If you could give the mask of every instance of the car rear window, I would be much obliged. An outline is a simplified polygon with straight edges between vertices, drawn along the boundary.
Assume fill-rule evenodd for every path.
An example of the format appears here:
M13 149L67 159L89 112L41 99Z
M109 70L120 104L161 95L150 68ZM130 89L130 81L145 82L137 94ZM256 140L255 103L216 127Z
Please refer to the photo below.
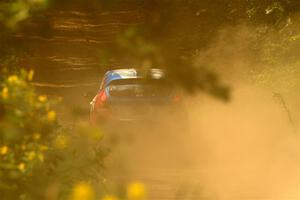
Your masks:
M166 80L164 79L119 79L121 80L116 80L111 82L109 85L109 94L114 97L132 97L136 98L143 97L165 97L170 95L172 90L171 84Z

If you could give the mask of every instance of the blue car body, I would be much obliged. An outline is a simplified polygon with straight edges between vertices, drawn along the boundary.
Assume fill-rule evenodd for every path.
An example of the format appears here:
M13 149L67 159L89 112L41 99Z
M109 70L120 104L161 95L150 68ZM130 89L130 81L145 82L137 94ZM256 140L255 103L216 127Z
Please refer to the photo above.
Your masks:
M93 123L97 123L109 120L130 120L145 119L145 116L151 116L153 119L153 115L158 114L158 112L168 107L174 103L174 96L172 84L166 79L164 71L160 69L149 69L144 71L133 69L119 69L117 70L111 70L105 73L98 92L91 103L91 120Z

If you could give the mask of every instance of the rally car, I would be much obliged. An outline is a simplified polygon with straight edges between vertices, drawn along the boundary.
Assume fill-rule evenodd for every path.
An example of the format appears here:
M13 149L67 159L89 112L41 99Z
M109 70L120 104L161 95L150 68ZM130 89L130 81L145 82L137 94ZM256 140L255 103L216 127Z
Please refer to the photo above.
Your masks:
M100 87L96 95L89 104L91 104L90 113L90 120L92 124L101 124L114 121L136 121L140 120L147 121L152 121L159 120L159 118L167 113L170 114L176 110L179 106L181 99L172 83L166 76L165 72L161 69L153 69L141 70L130 68L132 69L120 69L107 71L104 76L101 82Z

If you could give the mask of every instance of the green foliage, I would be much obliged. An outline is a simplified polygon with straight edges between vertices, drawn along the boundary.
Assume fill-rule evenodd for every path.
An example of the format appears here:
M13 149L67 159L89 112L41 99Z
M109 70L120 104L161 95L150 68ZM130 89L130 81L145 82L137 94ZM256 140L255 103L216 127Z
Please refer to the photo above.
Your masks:
M49 163L52 163L51 170L51 174L56 178L56 187L59 187L60 192L60 196L62 199L66 199L74 185L84 182L89 182L94 188L98 188L102 193L104 186L104 159L109 151L104 147L102 142L103 134L99 128L89 126L89 125L80 123L74 128L62 128L58 131L56 136L53 140L52 149L49 155Z
M14 74L4 71L5 75L1 76L0 101L0 187L1 199L5 200L26 199L26 200L50 198L55 199L66 199L70 196L73 186L81 182L88 182L98 188L103 188L103 178L104 158L108 152L101 144L103 134L99 128L91 127L85 124L79 124L72 128L60 127L58 125L56 113L53 109L53 105L58 101L43 95L37 95L30 83L33 77L33 71L18 70L20 71ZM52 190L57 191L52 194Z
M13 1L8 1L0 3L0 22L1 22L7 27L11 29L15 29L18 24L19 23L27 19L31 15L35 12L39 10L44 9L46 8L48 4L48 0L17 0Z
M47 96L37 96L34 92L29 82L32 79L33 71L27 73L25 70L21 70L18 74L12 74L1 77L0 118L0 145L1 149L0 166L0 190L4 198L8 195L18 196L23 192L22 190L27 179L32 176L35 167L39 166L43 163L45 155L45 151L49 148L47 142L51 133L56 129L56 115L55 111L51 110L51 106L52 102L47 100Z

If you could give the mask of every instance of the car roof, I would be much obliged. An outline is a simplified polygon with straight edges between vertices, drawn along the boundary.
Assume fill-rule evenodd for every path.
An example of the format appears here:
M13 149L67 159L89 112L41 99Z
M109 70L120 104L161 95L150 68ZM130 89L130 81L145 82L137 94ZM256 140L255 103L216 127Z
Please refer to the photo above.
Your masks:
M143 72L143 71L132 68L126 68L122 69L119 69L107 71L104 76L104 81L105 81L104 85L108 85L111 81L123 79L133 79L142 78L144 73ZM164 75L164 73L162 69L155 68L151 68L146 71L148 76L150 75L151 78L158 79L162 78Z

